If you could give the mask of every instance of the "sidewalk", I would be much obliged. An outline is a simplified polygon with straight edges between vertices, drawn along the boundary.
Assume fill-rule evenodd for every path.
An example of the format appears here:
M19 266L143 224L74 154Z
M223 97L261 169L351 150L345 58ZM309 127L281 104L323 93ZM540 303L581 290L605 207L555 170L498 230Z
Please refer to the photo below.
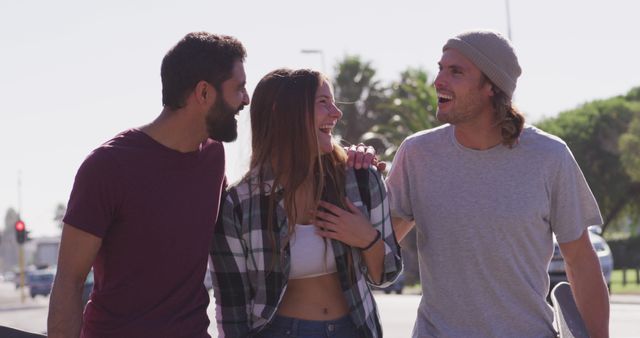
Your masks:
M640 294L613 294L611 295L610 296L610 303L623 304L627 304L640 305Z
M34 299L30 297L28 288L24 288L25 298L22 303L20 289L16 289L14 283L10 282L0 282L0 326L31 332L42 333L46 331L46 326L49 298L39 296ZM0 332L0 337L11 336L15 333L5 330ZM29 334L28 337L33 337Z
M32 299L29 295L29 290L25 286L24 293L25 295L24 304L21 300L21 296L20 289L16 289L14 283L2 282L0 285L0 312L13 311L17 310L41 308L44 307L48 307L48 298L38 297L36 299Z

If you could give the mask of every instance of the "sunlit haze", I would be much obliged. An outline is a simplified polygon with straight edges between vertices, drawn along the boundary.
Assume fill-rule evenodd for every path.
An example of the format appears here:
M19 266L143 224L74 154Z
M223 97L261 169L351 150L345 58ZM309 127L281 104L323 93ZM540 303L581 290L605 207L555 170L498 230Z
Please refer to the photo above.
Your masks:
M18 177L21 177L21 210L23 220L35 236L59 233L53 219L56 203L66 203L79 165L90 151L122 130L149 123L161 110L160 62L166 51L188 32L202 30L236 36L244 43L248 53L246 66L249 94L261 76L278 67L307 67L322 70L332 76L335 63L346 55L356 54L372 62L382 82L394 80L406 67L424 67L432 76L436 70L442 46L449 37L469 28L492 28L508 34L506 0L368 1L192 1L38 1L4 0L0 4L0 96L3 102L0 112L0 212L19 207ZM515 93L515 102L531 123L591 100L623 94L640 83L640 46L636 29L640 2L615 0L603 1L524 1L510 0L511 34L523 71ZM227 146L227 174L233 182L247 169L249 153L248 107L241 114L238 141ZM317 50L322 53L301 53L302 48Z

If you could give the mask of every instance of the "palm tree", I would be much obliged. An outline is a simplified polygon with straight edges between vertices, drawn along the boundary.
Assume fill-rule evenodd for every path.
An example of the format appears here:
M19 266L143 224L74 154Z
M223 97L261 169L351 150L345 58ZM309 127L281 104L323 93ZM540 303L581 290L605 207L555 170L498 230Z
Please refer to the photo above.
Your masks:
M380 83L375 79L376 71L372 68L371 63L362 61L359 56L346 56L343 60L339 62L336 68L337 77L334 81L334 87L336 100L343 113L343 117L341 122L336 128L336 132L346 144L354 144L362 141L361 137L375 125L386 122L389 119L378 111L377 107L384 98Z
M437 96L434 88L429 82L428 75L425 70L417 68L410 68L401 73L400 80L394 83L386 90L387 98L377 106L384 115L391 117L384 123L376 124L362 138L366 143L377 142L384 145L384 151L379 151L383 160L392 160L399 145L408 136L419 131L432 128L439 124L435 117L435 111L437 104Z

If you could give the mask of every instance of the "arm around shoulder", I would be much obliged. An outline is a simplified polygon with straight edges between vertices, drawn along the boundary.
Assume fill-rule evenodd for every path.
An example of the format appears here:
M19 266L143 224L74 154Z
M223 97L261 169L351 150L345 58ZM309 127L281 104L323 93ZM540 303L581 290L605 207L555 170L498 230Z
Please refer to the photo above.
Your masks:
M102 239L89 233L69 225L65 224L63 228L56 274L50 299L49 311L47 324L49 337L79 337L82 325L82 307L81 296L85 280L101 245Z

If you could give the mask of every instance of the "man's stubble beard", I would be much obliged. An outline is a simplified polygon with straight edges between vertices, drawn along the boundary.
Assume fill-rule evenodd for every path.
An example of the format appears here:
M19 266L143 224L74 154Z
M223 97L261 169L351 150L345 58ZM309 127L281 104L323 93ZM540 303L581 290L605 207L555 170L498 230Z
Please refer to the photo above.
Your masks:
M458 100L455 102L460 104L452 107L447 113L442 113L438 107L436 112L436 117L440 122L454 125L470 121L480 115L485 107L481 100L479 97L471 97L467 96L465 100Z

